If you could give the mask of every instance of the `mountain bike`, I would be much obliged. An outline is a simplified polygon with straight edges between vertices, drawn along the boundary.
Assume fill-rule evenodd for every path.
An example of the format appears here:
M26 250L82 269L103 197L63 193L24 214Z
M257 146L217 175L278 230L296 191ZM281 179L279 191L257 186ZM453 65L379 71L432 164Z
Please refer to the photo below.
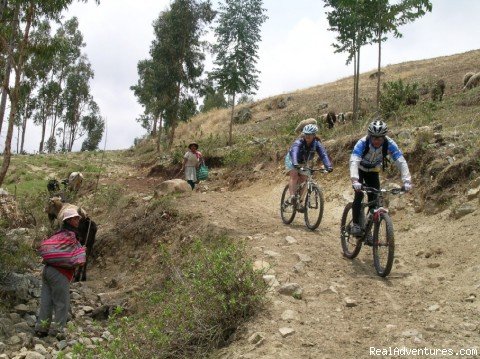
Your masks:
M390 272L393 264L395 247L393 223L386 207L384 207L384 196L386 193L396 195L406 193L402 188L395 188L390 190L384 189L379 190L371 187L363 187L362 190L366 193L374 193L377 195L375 199L369 202L363 202L361 205L360 227L362 227L363 232L361 236L355 237L350 234L353 221L352 214L352 202L348 203L344 210L341 221L340 236L342 248L345 258L353 259L358 255L364 243L373 247L373 254L374 266L378 275L385 278ZM367 210L367 215L364 214Z
M286 186L281 196L280 211L282 222L289 225L294 219L297 212L303 213L306 226L311 230L315 230L320 224L323 216L324 206L324 199L323 192L320 186L313 180L313 172L329 173L324 169L316 169L306 167L300 168L299 173L307 177L307 178L303 183L298 184L291 204L288 200L290 196L289 191L289 185ZM303 197L302 196L302 192L306 192Z

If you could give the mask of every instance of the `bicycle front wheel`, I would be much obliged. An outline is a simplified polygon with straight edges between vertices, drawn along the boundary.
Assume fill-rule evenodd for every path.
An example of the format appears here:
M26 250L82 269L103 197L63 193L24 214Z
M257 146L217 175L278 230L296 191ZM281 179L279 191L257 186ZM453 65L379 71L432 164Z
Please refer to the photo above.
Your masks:
M392 221L388 213L382 213L374 226L373 241L373 253L374 265L378 275L385 278L390 272L393 264L395 244L394 241L394 230Z
M362 245L362 239L355 237L350 234L351 227L353 223L353 219L352 208L353 203L349 202L345 207L342 217L341 221L340 236L341 244L344 256L350 259L354 259L359 253L361 249Z
M296 213L296 208L294 204L292 203L287 203L287 199L289 198L289 185L287 185L284 190L281 197L280 210L281 218L284 224L289 224L294 220Z
M320 224L323 216L324 206L324 199L322 190L317 186L313 185L307 193L305 199L305 211L304 215L306 226L311 230L315 230Z

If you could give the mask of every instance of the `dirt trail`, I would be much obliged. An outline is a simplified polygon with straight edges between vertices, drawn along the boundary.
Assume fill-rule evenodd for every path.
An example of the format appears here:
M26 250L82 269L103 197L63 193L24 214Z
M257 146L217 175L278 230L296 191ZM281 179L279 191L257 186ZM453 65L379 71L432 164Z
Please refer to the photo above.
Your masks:
M178 205L186 211L199 210L211 223L228 230L231 235L245 238L254 260L263 260L269 263L280 285L296 282L303 288L303 300L279 294L276 287L271 289L267 310L247 324L230 347L220 350L219 357L231 358L368 358L370 347L381 348L397 347L416 348L452 348L455 352L462 348L478 348L480 341L480 285L478 245L478 211L451 223L447 212L428 217L414 213L413 207L407 203L405 209L397 211L393 216L396 238L396 260L391 274L386 280L377 276L373 267L371 247L364 247L358 257L352 261L342 258L339 238L339 225L349 184L337 174L329 179L319 178L325 190L326 204L324 217L319 229L313 232L304 227L303 216L298 216L292 224L287 226L281 222L278 212L279 198L285 183L261 180L247 188L230 192L195 193L190 197L180 199ZM305 268L294 271L294 266L300 262L298 254L309 255L311 261L304 262ZM257 331L265 339L258 344L251 344L247 339ZM279 331L283 327L293 328L295 333L283 339ZM283 321L282 316L286 310L294 310L293 319ZM293 236L298 243L288 245L285 236ZM355 306L347 307L345 298L355 300Z

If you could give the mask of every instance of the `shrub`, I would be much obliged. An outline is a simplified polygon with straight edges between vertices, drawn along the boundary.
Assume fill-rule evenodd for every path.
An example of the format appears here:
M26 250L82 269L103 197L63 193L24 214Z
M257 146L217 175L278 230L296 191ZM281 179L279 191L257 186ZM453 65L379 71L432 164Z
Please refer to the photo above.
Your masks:
M102 357L169 358L203 358L213 349L225 344L238 327L248 318L256 313L261 307L266 289L260 273L253 270L251 261L247 260L244 249L226 236L212 236L181 243L176 251L169 251L163 244L160 248L158 271L162 278L160 282L152 285L155 289L141 293L138 304L139 311L133 316L121 318L114 318L110 329L116 337L102 352Z
M404 85L402 79L397 81L387 82L383 84L383 90L381 94L380 101L380 110L387 119L400 109L400 107L410 105L415 105L418 101L419 97L417 89L418 89L418 83L408 84Z
M6 239L5 234L1 228L0 231L0 282L6 274L13 272L23 272L27 269L30 268L32 263L35 263L36 256L31 246L24 242L13 242Z

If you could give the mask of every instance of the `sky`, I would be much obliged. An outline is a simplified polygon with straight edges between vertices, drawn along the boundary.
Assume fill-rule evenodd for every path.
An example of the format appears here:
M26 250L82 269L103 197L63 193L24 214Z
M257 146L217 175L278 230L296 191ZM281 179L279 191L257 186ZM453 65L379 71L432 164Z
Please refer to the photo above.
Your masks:
M149 50L153 37L152 23L171 1L165 0L101 0L100 6L91 0L87 3L74 3L65 14L66 19L76 16L86 44L84 49L96 75L91 82L92 94L107 122L106 149L123 149L131 147L135 138L143 136L146 131L134 120L144 112L130 89L137 81L137 62L149 57ZM268 18L262 28L262 40L259 45L259 60L257 66L261 73L259 87L254 99L260 99L330 82L353 74L353 66L345 66L346 54L335 54L332 45L336 33L329 31L323 0L263 0ZM382 65L386 65L458 53L480 48L479 0L432 0L433 11L412 23L399 28L403 35L400 39L391 38L382 45ZM362 48L361 72L369 71L377 67L377 46ZM29 126L27 152L38 149L39 131ZM4 141L4 133L1 133L0 140ZM206 64L208 70L212 64ZM104 147L103 139L100 148Z

